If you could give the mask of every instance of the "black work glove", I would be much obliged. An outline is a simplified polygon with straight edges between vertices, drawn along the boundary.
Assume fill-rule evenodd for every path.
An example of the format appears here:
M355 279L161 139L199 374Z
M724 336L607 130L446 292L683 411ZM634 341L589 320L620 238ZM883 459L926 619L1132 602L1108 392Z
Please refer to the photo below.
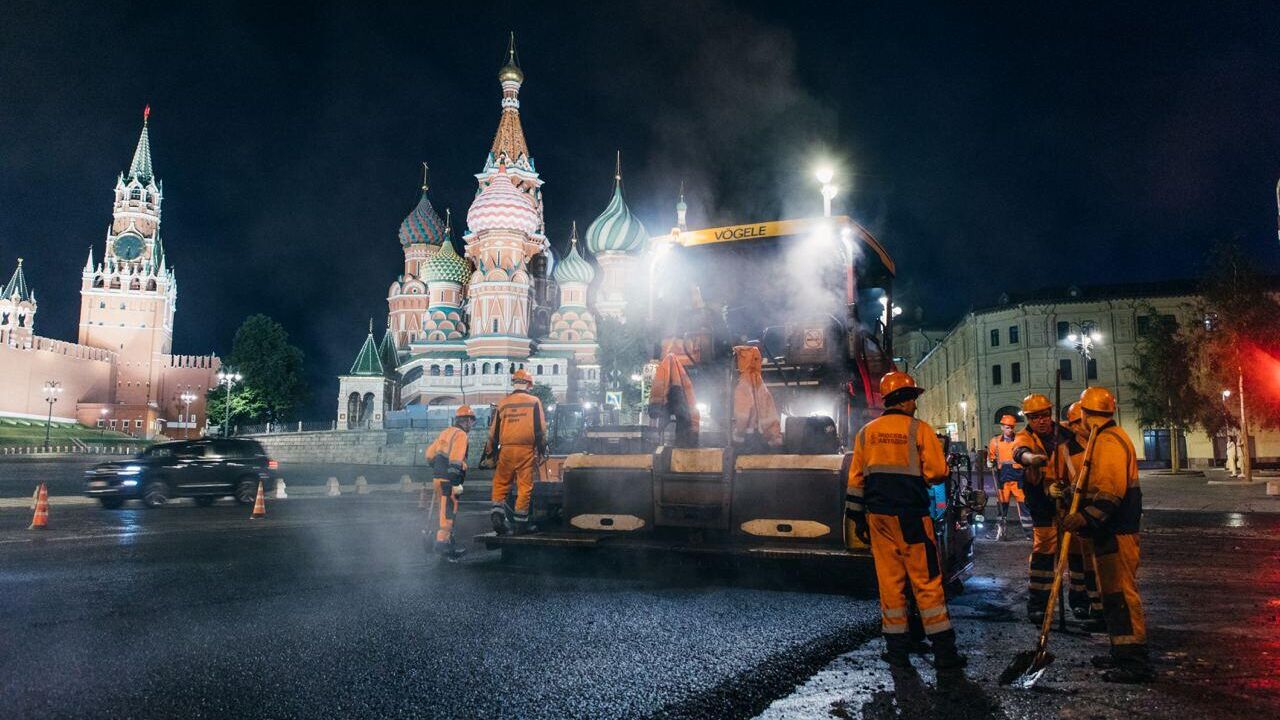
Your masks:
M862 522L855 521L855 536L863 543L869 546L871 542L871 538L868 525L864 519Z

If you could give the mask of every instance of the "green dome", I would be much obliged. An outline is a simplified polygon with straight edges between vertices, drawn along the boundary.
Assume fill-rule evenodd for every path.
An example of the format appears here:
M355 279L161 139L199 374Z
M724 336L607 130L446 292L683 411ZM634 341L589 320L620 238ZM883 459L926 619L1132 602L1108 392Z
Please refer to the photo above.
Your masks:
M470 266L467 260L459 256L454 248L451 240L447 238L440 245L440 250L424 263L423 278L426 282L452 282L460 285L465 284L470 275Z
M594 277L595 272L590 263L585 260L577 250L575 236L571 243L571 250L563 260L556 266L553 276L556 282L561 284L572 283L590 284Z
M586 233L587 249L595 255L608 252L636 253L643 249L648 239L647 233L641 222L631 212L623 199L620 182L615 182L615 189L611 200L605 210L589 226Z

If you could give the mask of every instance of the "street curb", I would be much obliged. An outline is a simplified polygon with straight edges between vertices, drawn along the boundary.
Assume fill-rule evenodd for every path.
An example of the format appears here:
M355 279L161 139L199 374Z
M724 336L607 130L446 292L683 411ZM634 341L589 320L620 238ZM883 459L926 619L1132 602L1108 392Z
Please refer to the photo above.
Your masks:
M272 497L267 498L270 504L287 501L296 498L326 498L326 486L290 486L288 490L289 498L279 499ZM421 483L415 483L411 491L405 491L402 483L367 484L368 494L378 493L383 494L395 493L416 501L417 493L422 487ZM80 495L50 495L48 498L51 505L76 506L97 504L97 498ZM14 497L0 498L0 509L13 508L22 508L30 510L32 506L31 496ZM343 486L343 495L335 497L360 497L363 493L358 495L353 486ZM489 489L477 482L474 487L479 497L487 498ZM464 501L473 499L468 497Z

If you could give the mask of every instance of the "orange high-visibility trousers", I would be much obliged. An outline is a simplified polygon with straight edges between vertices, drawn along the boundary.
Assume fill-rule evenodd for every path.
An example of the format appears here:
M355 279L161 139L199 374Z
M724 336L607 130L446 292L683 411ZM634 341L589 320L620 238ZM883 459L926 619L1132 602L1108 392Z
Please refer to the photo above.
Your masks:
M1017 481L1006 481L999 486L997 492L998 502L1006 504L1010 504L1012 499L1020 503L1026 503L1025 496Z
M453 525L458 503L452 492L453 485L448 479L440 478L434 478L434 484L435 500L438 505L438 522L436 534L436 550L446 550L452 548L453 538Z
M947 610L942 581L940 559L934 539L933 523L930 517L900 516L870 513L866 515L871 537L871 549L877 576L882 614L882 631L887 636L900 636L908 633L908 611L907 588L913 593L926 634L935 635L952 629Z
M1110 638L1112 655L1121 663L1136 662L1145 665L1147 658L1145 617L1136 581L1139 564L1139 539L1137 534L1111 534L1094 538L1100 588L1105 620Z
M530 445L503 445L499 448L497 465L493 477L491 498L494 509L507 509L506 501L514 482L516 492L516 500L512 514L515 522L528 522L534 479L535 448Z

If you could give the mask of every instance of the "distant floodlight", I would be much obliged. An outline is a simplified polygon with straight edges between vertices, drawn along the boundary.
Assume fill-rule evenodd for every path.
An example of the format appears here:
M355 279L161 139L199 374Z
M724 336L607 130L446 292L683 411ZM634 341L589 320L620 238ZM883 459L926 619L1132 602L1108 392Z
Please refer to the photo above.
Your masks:
M828 165L821 165L815 171L815 178L821 183L825 185L831 183L834 177L834 169Z
M1095 331L1090 334L1090 339L1094 342L1100 342L1102 339L1102 333Z
M1078 341L1079 337L1076 333L1070 333L1066 339L1070 342L1074 343Z

